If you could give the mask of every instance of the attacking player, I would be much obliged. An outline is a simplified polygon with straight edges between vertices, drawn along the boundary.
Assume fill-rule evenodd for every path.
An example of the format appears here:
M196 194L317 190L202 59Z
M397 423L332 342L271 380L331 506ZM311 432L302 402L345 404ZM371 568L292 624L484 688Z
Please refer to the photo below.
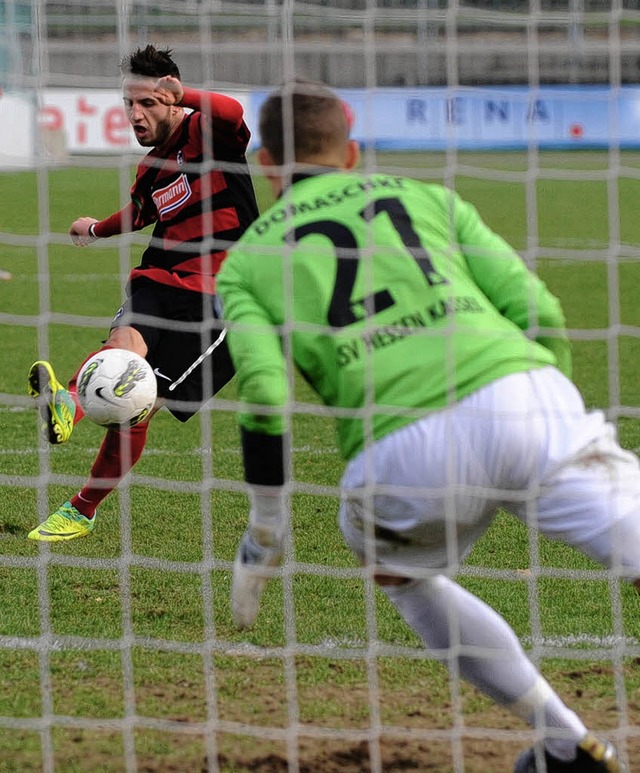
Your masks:
M519 756L515 773L613 773L622 769L615 746L595 738L528 659L516 635L500 615L452 579L465 556L502 506L550 537L562 539L635 581L640 575L640 470L636 456L621 449L601 412L588 413L570 377L570 350L560 304L507 243L485 225L474 207L446 188L392 175L355 173L359 146L349 138L348 116L338 96L322 85L296 81L271 94L261 108L259 160L278 200L245 234L225 261L218 282L243 407L239 416L246 479L250 494L249 524L235 556L231 601L234 620L241 629L254 624L265 584L280 561L289 520L286 452L289 382L286 351L325 403L336 410L339 445L346 459L339 522L347 543L374 575L391 602L427 647L456 658L458 672L485 694L537 728L545 742Z
M131 271L125 304L116 312L104 349L120 348L136 352L148 360L157 374L159 399L151 416L164 403L180 421L186 421L234 375L223 330L216 311L216 275L229 247L259 214L245 154L250 137L241 104L228 96L185 87L169 50L159 50L149 45L132 53L122 62L124 106L138 143L151 149L138 166L129 204L104 220L82 216L72 223L69 233L74 244L83 248L98 239L155 225L140 265ZM97 507L140 458L147 440L147 422L132 427L108 430L85 486L27 536L40 541L65 541L88 534L95 528ZM60 384L49 362L38 361L31 367L28 377L29 394L37 401L43 420L43 434L52 445L66 442L83 414L76 399L76 372L67 389Z

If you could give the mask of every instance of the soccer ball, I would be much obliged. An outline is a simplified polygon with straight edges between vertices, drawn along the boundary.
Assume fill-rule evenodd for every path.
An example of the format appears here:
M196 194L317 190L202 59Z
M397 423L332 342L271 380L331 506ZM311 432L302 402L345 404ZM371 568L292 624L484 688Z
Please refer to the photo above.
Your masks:
M99 425L110 428L136 425L146 418L154 405L157 394L157 385L156 378L150 365L145 359L133 352L122 349L107 349L92 356L83 366L78 375L77 384L77 393L79 402L87 417Z

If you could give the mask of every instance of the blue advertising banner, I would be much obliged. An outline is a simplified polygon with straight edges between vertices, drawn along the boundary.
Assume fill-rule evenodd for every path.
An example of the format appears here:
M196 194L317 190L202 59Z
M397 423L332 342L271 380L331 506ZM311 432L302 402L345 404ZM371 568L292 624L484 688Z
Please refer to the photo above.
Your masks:
M339 95L352 107L356 119L352 136L364 145L383 150L445 150L449 148L476 150L525 149L532 146L549 149L628 148L640 148L640 87L624 86L617 89L601 86L550 86L537 89L522 87L491 87L358 89L338 90ZM255 119L267 92L253 92L251 108Z

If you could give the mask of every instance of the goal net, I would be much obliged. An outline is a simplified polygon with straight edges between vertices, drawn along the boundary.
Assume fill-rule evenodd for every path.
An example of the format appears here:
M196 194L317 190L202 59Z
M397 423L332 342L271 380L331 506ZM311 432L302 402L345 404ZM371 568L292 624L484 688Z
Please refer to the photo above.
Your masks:
M49 360L65 381L105 337L130 273L150 238L146 232L101 240L84 251L70 245L68 227L77 216L105 217L125 205L140 151L122 109L118 62L140 44L170 47L186 84L229 94L241 101L253 136L250 159L261 210L272 202L255 160L258 109L269 90L294 75L328 83L352 106L364 168L444 183L476 205L485 221L509 241L563 302L573 347L574 377L589 406L605 409L626 449L640 448L637 368L640 358L638 331L640 145L640 10L636 0L143 0L73 0L69 2L0 1L0 193L0 278L0 320L0 760L0 771L151 771L379 773L415 769L446 772L510 771L519 752L536 740L532 730L458 679L454 651L436 656L424 649L346 549L336 523L342 462L336 450L333 421L302 380L295 382L292 416L293 527L283 568L269 585L255 629L240 634L232 625L229 600L232 561L249 514L236 419L236 385L232 382L185 425L163 411L153 420L145 453L132 472L102 504L92 537L54 545L27 540L25 535L84 484L104 433L84 420L66 445L52 448L40 440L37 415L26 393L26 373L34 360ZM504 615L550 683L594 731L614 740L631 772L640 757L639 705L640 601L619 578L562 545L549 542L502 511L462 567L457 580Z

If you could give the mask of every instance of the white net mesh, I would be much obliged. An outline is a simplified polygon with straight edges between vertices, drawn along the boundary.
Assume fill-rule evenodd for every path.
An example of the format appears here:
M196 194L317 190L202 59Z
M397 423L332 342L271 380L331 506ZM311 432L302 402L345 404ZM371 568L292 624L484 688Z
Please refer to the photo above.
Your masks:
M507 771L533 736L526 726L485 700L424 651L351 558L334 524L342 463L336 454L331 419L301 382L293 404L294 534L280 578L269 588L258 625L249 635L234 631L228 607L231 562L247 516L231 384L185 426L159 413L141 463L103 506L92 538L52 547L25 540L26 533L84 483L103 433L84 421L68 446L52 449L39 441L32 406L23 389L27 370L35 359L51 359L66 379L103 336L149 235L120 236L79 252L68 245L67 227L77 215L106 216L125 204L138 151L121 118L118 62L137 44L169 45L187 84L231 93L243 101L253 133L263 92L293 74L323 81L340 90L355 109L364 167L445 182L475 202L486 220L514 244L563 299L575 348L575 378L589 404L604 407L619 424L623 446L638 448L636 372L638 321L635 296L640 238L633 203L639 194L640 160L636 154L640 13L635 2L358 0L227 2L216 0L51 2L0 2L1 152L0 268L14 277L0 284L0 323L4 344L0 359L0 664L0 771L344 771ZM528 533L503 513L462 571L461 581L505 615L551 682L591 726L615 739L631 771L638 770L638 602L616 575ZM270 201L265 184L255 175L261 207Z

